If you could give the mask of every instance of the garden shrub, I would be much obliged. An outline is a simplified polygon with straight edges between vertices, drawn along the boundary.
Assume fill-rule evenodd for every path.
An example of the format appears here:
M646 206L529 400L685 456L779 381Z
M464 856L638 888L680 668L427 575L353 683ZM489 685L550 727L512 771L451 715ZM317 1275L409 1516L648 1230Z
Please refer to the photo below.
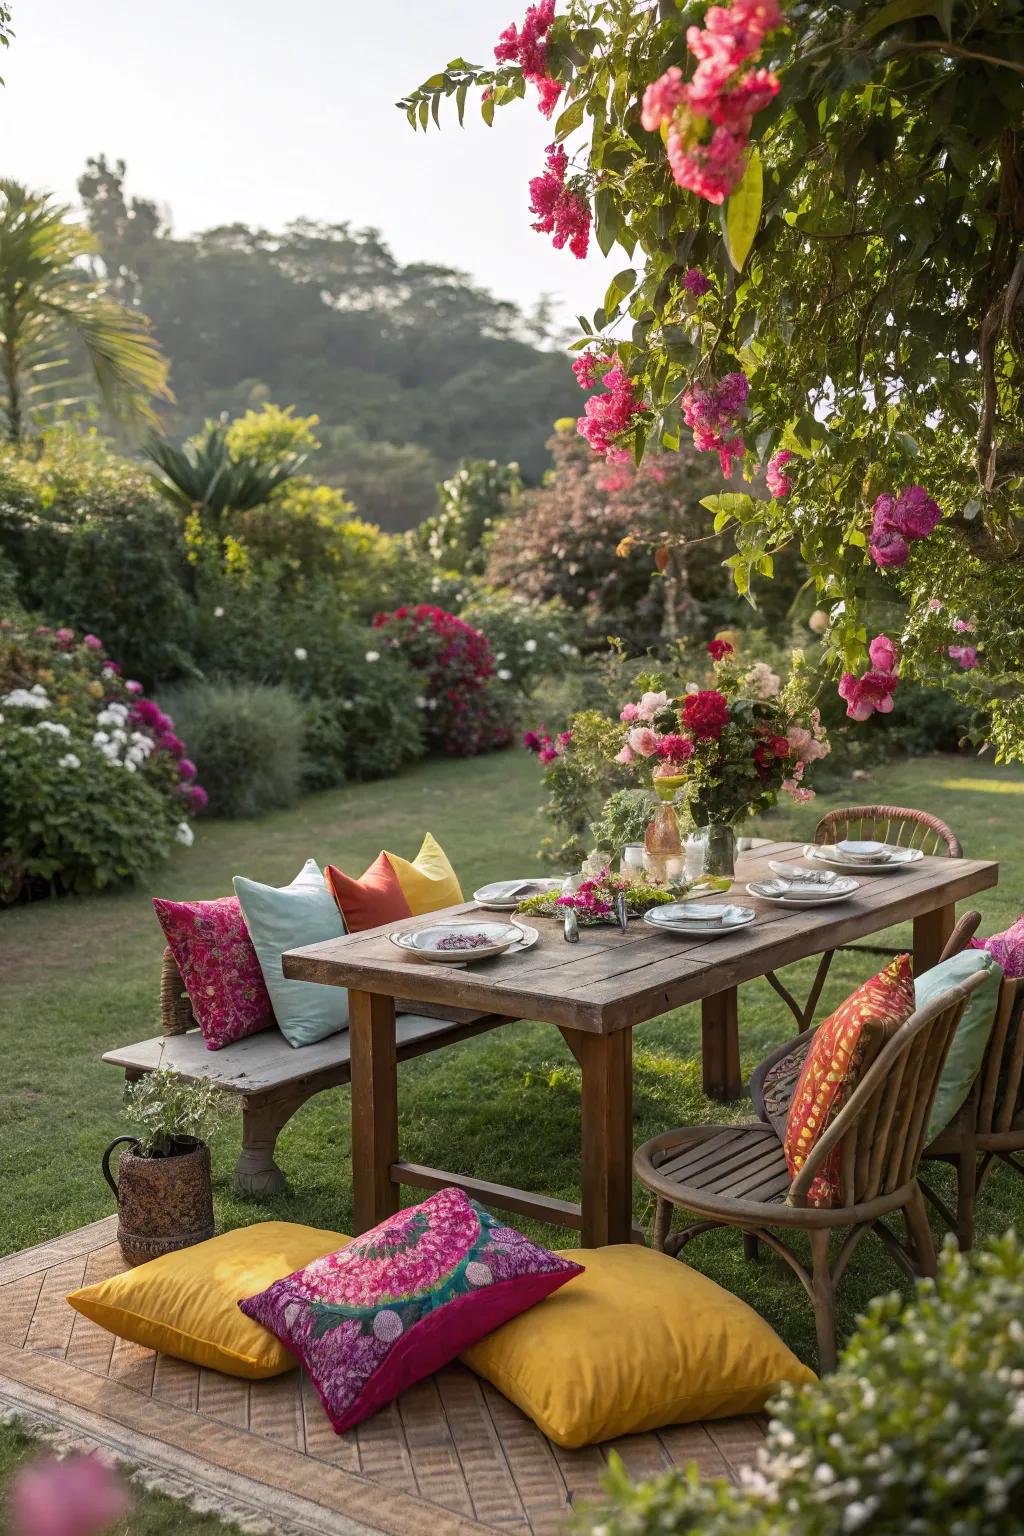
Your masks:
M544 682L563 672L578 657L579 620L560 602L532 604L510 593L482 589L467 593L468 599L459 609L459 617L486 635L493 654L496 679L524 700L530 698Z
M210 814L226 818L255 817L267 811L293 804L300 793L302 778L302 754L305 720L302 704L283 686L226 682L193 683L167 695L166 702L189 743L190 751L209 797Z
M501 464L494 460L462 460L452 477L438 486L439 510L435 516L424 520L417 530L417 539L436 564L450 571L479 574L485 567L490 542L500 522L518 502L522 491L522 483L517 463Z
M175 839L189 845L194 837L187 818L205 806L205 791L195 782L196 771L172 722L136 680L125 678L96 635L77 636L68 628L52 630L9 618L0 622L0 903L65 891L84 892L136 877L168 853Z
M373 625L383 653L399 653L421 677L421 706L427 743L450 755L471 756L507 745L513 737L514 719L508 714L507 701L494 691L495 663L488 639L470 624L432 604L421 604L375 615Z
M961 1256L950 1238L941 1256L938 1281L922 1281L909 1303L896 1294L873 1300L841 1357L839 1368L815 1386L785 1390L775 1401L759 1467L737 1489L722 1481L672 1474L633 1486L618 1463L610 1479L611 1508L579 1518L576 1529L600 1536L845 1536L1019 1536L1024 1498L1024 1247L1011 1233L969 1257Z
M157 678L188 670L192 619L188 568L179 518L154 492L147 475L136 465L111 453L96 439L61 430L47 435L39 452L31 456L7 448L0 451L0 551L14 570L20 603L51 622L101 634L131 674L151 686Z

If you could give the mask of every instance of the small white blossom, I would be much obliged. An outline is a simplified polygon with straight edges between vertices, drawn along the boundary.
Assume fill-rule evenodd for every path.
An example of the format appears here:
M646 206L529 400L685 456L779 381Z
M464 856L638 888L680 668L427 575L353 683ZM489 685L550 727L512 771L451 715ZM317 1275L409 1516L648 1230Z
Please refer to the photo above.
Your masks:
M105 731L99 730L93 733L92 742L93 745L101 748L110 743L110 735Z
M523 649L530 654L537 650L537 641L531 638L524 642Z
M126 771L134 774L137 770L137 763L130 758L126 758L122 764Z
M175 840L186 847L191 847L194 842L194 833L192 828L187 822L183 821L178 824L175 831Z
M365 659L367 663L373 663L380 659L380 653L374 650L370 650L365 653Z
M225 607L217 605L213 611L213 616L216 618L220 618L224 616L225 612Z
M425 696L419 695L414 700L416 708L423 710L427 708L427 700Z
M73 753L67 753L59 759L58 766L67 769L78 769L81 765L79 757Z
M506 659L506 651L500 651L495 654L495 660L500 663Z
M500 668L497 673L497 677L503 681L508 681L512 679L512 674L510 670L506 668Z
M38 732L45 732L65 741L70 740L71 733L68 727L61 723L46 720L40 722L37 728Z
M577 647L569 642L564 642L559 648L561 654L568 656L572 656L578 654Z
M2 701L5 706L41 709L49 708L49 701L44 691L36 687L30 691L23 688L17 688L8 693Z
M300 661L306 661L308 658L308 653L306 648L300 646L295 648L293 653L295 658Z

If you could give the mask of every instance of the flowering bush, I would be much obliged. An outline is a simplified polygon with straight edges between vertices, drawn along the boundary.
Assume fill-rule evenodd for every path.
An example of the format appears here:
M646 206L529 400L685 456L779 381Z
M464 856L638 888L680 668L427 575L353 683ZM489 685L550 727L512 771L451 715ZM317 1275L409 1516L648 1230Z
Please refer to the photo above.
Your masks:
M596 1536L848 1536L855 1531L874 1536L1018 1536L1024 1490L1024 1332L1020 1319L1024 1258L1021 1242L1010 1234L969 1257L958 1255L952 1238L946 1242L937 1282L922 1281L909 1303L896 1294L871 1301L835 1371L815 1386L785 1390L775 1402L759 1464L735 1489L724 1481L674 1473L633 1487L619 1462L609 1479L610 1509L581 1516L576 1528Z
M86 891L136 876L168 853L175 840L190 845L194 837L188 818L205 807L206 796L173 722L133 679L125 679L117 663L107 658L99 637L0 620L0 903L62 891Z
M510 743L513 723L494 696L495 663L489 642L479 630L452 614L428 603L399 608L392 613L379 613L372 621L383 651L402 655L422 678L422 693L418 696L427 742L452 755L472 756Z
M462 573L479 573L484 569L488 544L498 523L518 501L522 488L519 467L516 463L500 464L494 460L462 460L455 474L438 487L440 508L436 516L425 519L416 531L416 537L437 567Z
M665 800L674 799L686 808L695 824L734 823L743 817L771 807L781 789L799 803L812 799L814 792L803 782L808 765L826 756L830 749L819 711L814 706L803 655L795 651L787 684L762 663L742 662L729 642L719 639L709 643L713 686L704 689L691 682L683 693L670 694L656 675L640 679L648 685L639 701L625 704L620 715L625 731L615 762L635 769Z
M487 591L473 597L460 609L460 617L485 635L492 649L495 667L495 680L506 691L511 690L520 703L533 695L541 684L573 664L578 655L577 637L579 625L560 602L530 604L525 598L508 593Z

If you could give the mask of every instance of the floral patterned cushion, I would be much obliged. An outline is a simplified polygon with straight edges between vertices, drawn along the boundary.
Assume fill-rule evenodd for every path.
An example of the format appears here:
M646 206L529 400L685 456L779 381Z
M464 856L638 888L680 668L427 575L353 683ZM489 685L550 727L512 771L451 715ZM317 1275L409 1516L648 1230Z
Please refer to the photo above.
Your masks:
M972 939L970 948L988 950L1007 978L1014 979L1024 977L1024 916L1021 916L1011 927L1004 931L983 940Z
M787 1164L794 1177L800 1171L813 1148L846 1103L885 1041L912 1015L915 1005L914 985L909 956L903 953L870 980L864 983L815 1031L790 1104L783 1143ZM841 1198L840 1147L836 1145L812 1181L807 1195L808 1205L830 1207Z
M153 906L177 965L207 1048L214 1050L273 1026L275 1021L264 977L236 896L210 901L174 902L154 898Z
M489 1215L457 1189L444 1189L417 1206L402 1211L338 1251L317 1260L239 1305L244 1313L270 1330L296 1355L309 1372L335 1430L340 1434L370 1416L414 1383L436 1371L489 1332L529 1308L581 1272L582 1266L545 1250Z
M797 1044L765 1071L760 1087L760 1103L755 1097L755 1107L760 1119L770 1122L780 1141L784 1141L790 1106L813 1040L809 1038ZM753 1081L750 1089L753 1097Z

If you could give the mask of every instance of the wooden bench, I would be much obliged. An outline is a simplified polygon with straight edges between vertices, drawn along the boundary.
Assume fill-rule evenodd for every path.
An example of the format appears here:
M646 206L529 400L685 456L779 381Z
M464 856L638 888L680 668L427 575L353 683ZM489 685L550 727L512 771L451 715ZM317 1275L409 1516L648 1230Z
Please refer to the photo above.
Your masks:
M129 1083L162 1066L190 1082L209 1081L240 1100L242 1115L242 1151L235 1168L237 1184L246 1195L276 1194L285 1188L285 1178L273 1159L278 1135L291 1116L314 1094L350 1082L349 1043L347 1030L306 1047L294 1048L274 1027L216 1051L208 1050L197 1027L178 969L169 949L164 953L161 983L161 1035L104 1053L102 1061L122 1068ZM396 1020L397 1057L403 1061L444 1048L508 1022L506 1018L446 1007L432 1011L430 1004L416 1004L417 1011L400 1012Z

